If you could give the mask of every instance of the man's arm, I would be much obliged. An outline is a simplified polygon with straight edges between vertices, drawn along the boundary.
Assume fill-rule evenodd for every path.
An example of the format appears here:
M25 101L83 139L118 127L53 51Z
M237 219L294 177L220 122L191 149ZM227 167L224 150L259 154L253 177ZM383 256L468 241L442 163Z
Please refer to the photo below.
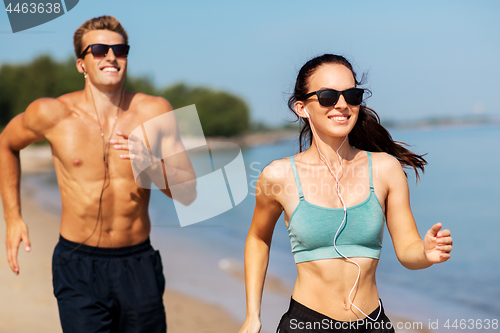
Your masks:
M142 102L142 112L147 112L148 116L145 124L141 124L142 132L146 140L147 150L140 138L123 131L116 131L117 135L121 136L126 140L111 140L114 149L128 151L128 154L120 155L121 159L131 159L133 170L141 171L145 160L147 165L151 163L149 154L151 153L158 158L162 157L161 163L154 163L144 170L144 174L166 195L185 205L192 203L196 197L196 176L188 155L179 136L177 122L170 103L162 98L148 96L148 102ZM171 191L173 185L177 185L174 196Z
M16 275L19 274L19 266L17 260L18 249L21 241L23 242L26 251L30 251L30 244L27 226L23 220L21 215L20 202L20 164L19 151L32 143L45 139L45 133L47 128L51 123L44 115L50 108L51 100L47 99L43 99L32 102L25 112L18 115L11 120L0 135L0 172L0 188L4 210L4 216L7 228L6 237L7 257L10 267Z
M166 188L162 192L173 199L185 205L189 205L195 200L197 195L196 188L196 175L186 150L182 143L179 132L177 120L174 112L169 112L166 120L168 126L162 126L159 131L161 137L157 139L158 150L156 151L163 157L162 162L162 166L164 173ZM177 188L173 194L171 190L173 185Z

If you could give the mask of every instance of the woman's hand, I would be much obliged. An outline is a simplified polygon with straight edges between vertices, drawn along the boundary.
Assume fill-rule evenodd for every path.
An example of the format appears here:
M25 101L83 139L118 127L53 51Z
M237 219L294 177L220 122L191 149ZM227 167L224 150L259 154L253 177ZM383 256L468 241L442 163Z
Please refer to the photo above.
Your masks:
M261 328L261 323L259 318L257 317L247 317L241 329L240 329L238 333L259 333Z
M424 240L424 252L426 257L429 262L434 263L441 263L447 261L451 257L450 253L452 249L453 239L452 241L451 233L448 229L440 231L442 227L442 223L436 223L426 234Z

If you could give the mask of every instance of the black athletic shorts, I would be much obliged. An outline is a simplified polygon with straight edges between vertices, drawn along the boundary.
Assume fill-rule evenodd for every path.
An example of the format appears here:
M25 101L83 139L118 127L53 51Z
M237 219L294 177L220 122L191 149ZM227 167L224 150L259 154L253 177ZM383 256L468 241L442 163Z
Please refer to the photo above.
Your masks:
M309 308L296 301L292 297L288 311L283 315L277 329L276 333L332 333L336 332L349 333L359 333L363 332L378 333L394 333L395 331L388 317L386 316L382 305L368 315L373 319L377 318L376 322L366 318L362 320L344 321L338 321ZM377 317L380 309L380 315Z
M100 333L123 332L166 333L166 317L163 302L163 295L165 287L165 281L161 259L159 252L154 250L151 245L149 239L142 243L131 246L116 248L105 248L93 247L69 241L61 237L54 251L52 266L54 294L57 298L62 328L64 333Z

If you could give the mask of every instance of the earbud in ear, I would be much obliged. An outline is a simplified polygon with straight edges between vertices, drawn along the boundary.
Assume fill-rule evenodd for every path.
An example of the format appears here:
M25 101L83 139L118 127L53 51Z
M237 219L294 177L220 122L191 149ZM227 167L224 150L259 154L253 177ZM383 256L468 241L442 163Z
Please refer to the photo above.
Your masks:
M307 118L311 118L310 117L305 107L304 109L303 109L305 114Z

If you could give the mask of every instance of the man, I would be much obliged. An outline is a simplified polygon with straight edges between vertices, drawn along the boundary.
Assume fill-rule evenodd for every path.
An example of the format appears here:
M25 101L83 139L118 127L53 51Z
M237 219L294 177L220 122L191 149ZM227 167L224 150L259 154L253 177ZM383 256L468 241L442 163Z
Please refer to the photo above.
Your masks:
M149 120L173 110L168 102L162 98L124 91L129 46L127 33L118 20L110 15L87 20L74 34L74 47L77 58L76 67L85 77L85 89L55 98L42 98L31 103L25 111L12 119L0 136L0 185L7 228L6 244L9 265L16 275L20 273L16 255L22 240L26 251L31 250L27 226L21 217L19 189L20 170L19 151L30 144L45 139L50 142L62 200L62 211L59 242L56 247L53 259L53 273L54 293L58 301L61 322L64 332L166 332L165 312L162 299L165 283L159 253L152 248L149 241L151 227L148 212L150 192L146 183L160 172L166 184L166 174L178 184L194 179L194 172L176 132L176 124L165 124L170 134L160 140L165 148L177 152L176 158L152 166L145 171L150 177L141 177L141 187L136 184L130 161L144 159L140 145L128 144L129 133ZM187 182L186 193L180 201L187 205L194 200L193 182ZM172 197L168 184L159 187L167 196Z

